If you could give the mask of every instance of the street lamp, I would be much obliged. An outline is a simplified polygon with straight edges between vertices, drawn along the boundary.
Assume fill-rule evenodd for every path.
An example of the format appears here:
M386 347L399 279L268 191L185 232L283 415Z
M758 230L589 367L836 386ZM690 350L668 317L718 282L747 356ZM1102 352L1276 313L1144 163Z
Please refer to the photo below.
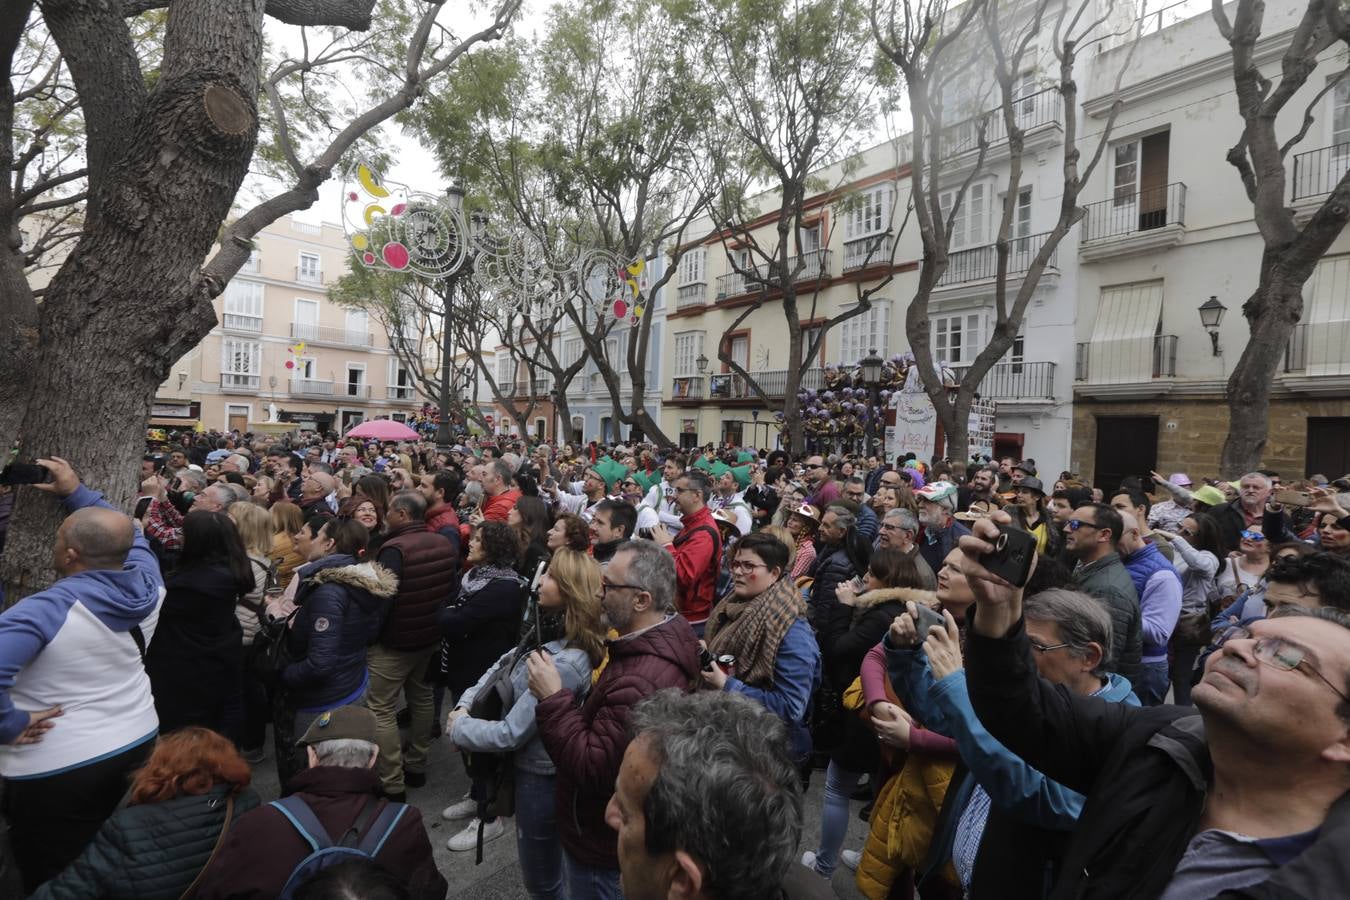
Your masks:
M866 440L865 455L869 455L874 451L875 435L875 423L880 404L879 395L879 388L884 361L877 355L876 350L871 348L868 356L861 360L859 364L864 384L869 389L870 408L865 430Z
M1219 327L1226 311L1226 306L1219 302L1216 296L1211 296L1208 301L1201 305L1198 309L1202 324L1210 336L1214 355L1219 356L1221 351L1219 345Z
M705 354L700 353L700 354L696 361L696 365L698 370L701 374L706 372L709 364L709 361Z

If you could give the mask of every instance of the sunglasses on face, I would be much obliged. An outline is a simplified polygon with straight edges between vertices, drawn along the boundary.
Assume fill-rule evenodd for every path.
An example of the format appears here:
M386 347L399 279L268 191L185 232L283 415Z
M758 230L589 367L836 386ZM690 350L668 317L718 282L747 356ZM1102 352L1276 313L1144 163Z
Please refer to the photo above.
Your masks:
M1261 542L1265 540L1265 536L1262 533L1249 530L1243 530L1240 538L1256 542Z
M1098 529L1099 527L1096 522L1076 519L1070 519L1065 523L1068 531L1075 532L1081 528L1087 528Z

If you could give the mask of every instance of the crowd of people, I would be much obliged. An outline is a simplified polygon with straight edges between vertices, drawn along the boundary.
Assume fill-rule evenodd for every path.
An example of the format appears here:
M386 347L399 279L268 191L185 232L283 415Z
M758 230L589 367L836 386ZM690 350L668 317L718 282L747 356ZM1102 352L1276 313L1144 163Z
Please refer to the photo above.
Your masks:
M1065 470L1053 481L1030 459L954 461L757 450L473 441L459 446L351 441L297 431L280 437L182 434L149 448L134 517L113 508L62 458L37 460L50 476L32 489L60 498L69 512L54 540L55 583L0 612L0 770L11 854L26 895L45 897L444 897L448 889L410 790L467 773L470 790L438 814L453 824L448 850L478 854L513 822L522 881L530 898L826 898L841 866L866 898L1340 897L1350 871L1350 481L1315 476L1285 485L1272 470L1195 482L1183 472L1091 486ZM250 776L271 758L283 796L262 804ZM428 765L435 740L451 747L454 773ZM845 846L854 809L869 825L863 845ZM809 780L824 770L821 807L805 808ZM809 822L820 838L801 847Z

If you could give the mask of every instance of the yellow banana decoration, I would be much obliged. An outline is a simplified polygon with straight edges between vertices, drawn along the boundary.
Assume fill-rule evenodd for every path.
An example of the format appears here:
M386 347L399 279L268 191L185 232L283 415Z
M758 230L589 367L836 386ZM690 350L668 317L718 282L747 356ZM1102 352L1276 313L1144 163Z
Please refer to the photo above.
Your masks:
M365 191L376 198L382 198L390 196L390 192L377 182L369 167L364 164L358 164L357 171L358 179Z

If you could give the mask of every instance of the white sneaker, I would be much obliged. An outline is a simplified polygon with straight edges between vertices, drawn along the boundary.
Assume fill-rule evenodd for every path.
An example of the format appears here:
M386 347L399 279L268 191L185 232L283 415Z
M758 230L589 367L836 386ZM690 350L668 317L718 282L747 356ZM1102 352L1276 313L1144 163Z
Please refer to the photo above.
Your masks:
M448 850L460 852L473 850L477 848L479 820L475 817L471 819L465 828L447 840ZM503 835L505 830L500 817L484 825L483 832L483 840L485 844Z
M801 859L801 864L815 873L824 877L819 871L816 864L817 860L817 855L815 851L805 851Z
M477 803L466 794L458 801L444 809L442 813L443 820L453 821L473 817L477 811Z
M861 856L861 852L846 849L841 851L841 863L851 870L856 871L860 862Z

